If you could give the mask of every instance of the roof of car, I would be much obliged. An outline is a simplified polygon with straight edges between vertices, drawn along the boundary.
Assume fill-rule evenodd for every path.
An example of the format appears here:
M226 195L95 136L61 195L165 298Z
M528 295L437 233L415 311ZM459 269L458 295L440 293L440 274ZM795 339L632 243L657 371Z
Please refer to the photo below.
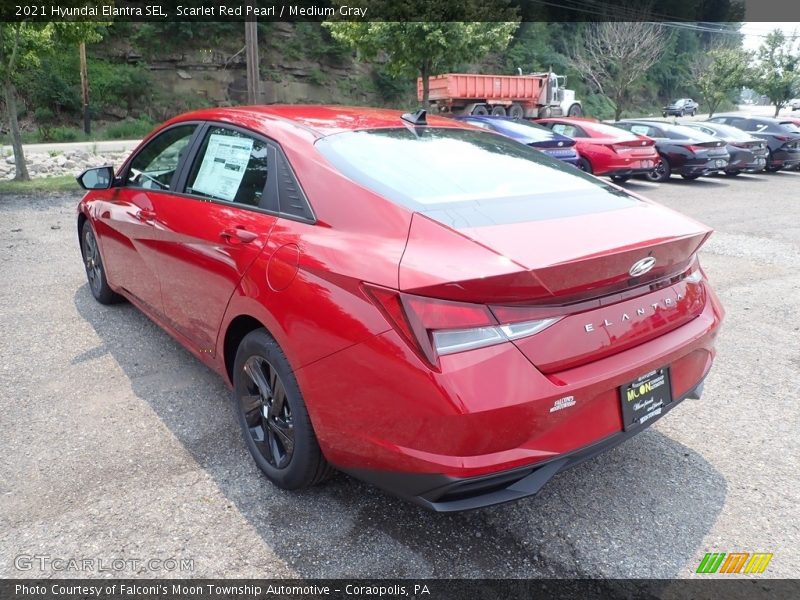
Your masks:
M410 125L400 118L406 111L361 107L326 105L280 105L276 104L205 109L183 114L173 121L198 120L215 120L236 123L239 119L249 123L260 120L277 121L295 125L320 136L347 131L382 128L394 128ZM428 114L427 125L437 127L465 128L470 127L453 120Z

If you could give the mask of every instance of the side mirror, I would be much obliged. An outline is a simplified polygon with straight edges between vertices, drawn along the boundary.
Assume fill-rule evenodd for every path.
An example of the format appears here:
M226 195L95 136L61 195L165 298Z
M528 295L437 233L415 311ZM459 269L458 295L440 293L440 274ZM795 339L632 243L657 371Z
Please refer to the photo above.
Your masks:
M78 184L84 189L89 190L110 189L114 181L114 170L111 165L87 169L76 178Z

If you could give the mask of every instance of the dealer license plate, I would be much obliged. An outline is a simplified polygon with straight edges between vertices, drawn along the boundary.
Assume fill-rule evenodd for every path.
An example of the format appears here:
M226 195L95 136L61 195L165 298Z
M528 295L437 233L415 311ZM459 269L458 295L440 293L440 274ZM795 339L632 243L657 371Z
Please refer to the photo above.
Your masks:
M620 392L624 429L627 430L646 423L660 416L663 412L666 406L672 402L671 385L668 366L652 371L621 387Z

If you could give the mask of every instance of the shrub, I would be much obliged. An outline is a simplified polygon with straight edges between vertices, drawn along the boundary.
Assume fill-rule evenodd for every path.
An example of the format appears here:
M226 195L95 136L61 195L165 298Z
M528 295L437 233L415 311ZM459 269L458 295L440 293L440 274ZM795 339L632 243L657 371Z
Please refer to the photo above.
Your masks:
M133 120L127 120L117 123L108 126L105 131L105 136L109 139L139 139L145 136L153 129L154 125L153 121L145 117L140 117L139 119Z

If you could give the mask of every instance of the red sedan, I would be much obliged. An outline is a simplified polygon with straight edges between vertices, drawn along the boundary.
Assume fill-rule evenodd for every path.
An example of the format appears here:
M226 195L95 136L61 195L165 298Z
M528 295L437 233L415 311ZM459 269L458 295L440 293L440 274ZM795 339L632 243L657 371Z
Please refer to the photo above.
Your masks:
M648 174L659 164L660 158L655 147L655 141L644 136L639 136L615 127L588 119L576 118L551 118L536 121L555 132L576 139L577 148L582 160L579 166L585 171L597 175L609 175L615 182L623 182L635 175Z
M434 510L455 512L533 495L556 473L631 437L690 397L699 397L714 355L713 342L723 311L698 263L697 251L710 234L709 228L640 197L626 193L505 137L445 119L385 110L313 106L266 106L203 110L179 116L155 130L116 172L109 166L88 170L78 180L89 191L78 205L77 226L90 291L100 303L132 302L231 385L237 417L247 446L258 466L275 485L292 490L318 483L335 467Z

